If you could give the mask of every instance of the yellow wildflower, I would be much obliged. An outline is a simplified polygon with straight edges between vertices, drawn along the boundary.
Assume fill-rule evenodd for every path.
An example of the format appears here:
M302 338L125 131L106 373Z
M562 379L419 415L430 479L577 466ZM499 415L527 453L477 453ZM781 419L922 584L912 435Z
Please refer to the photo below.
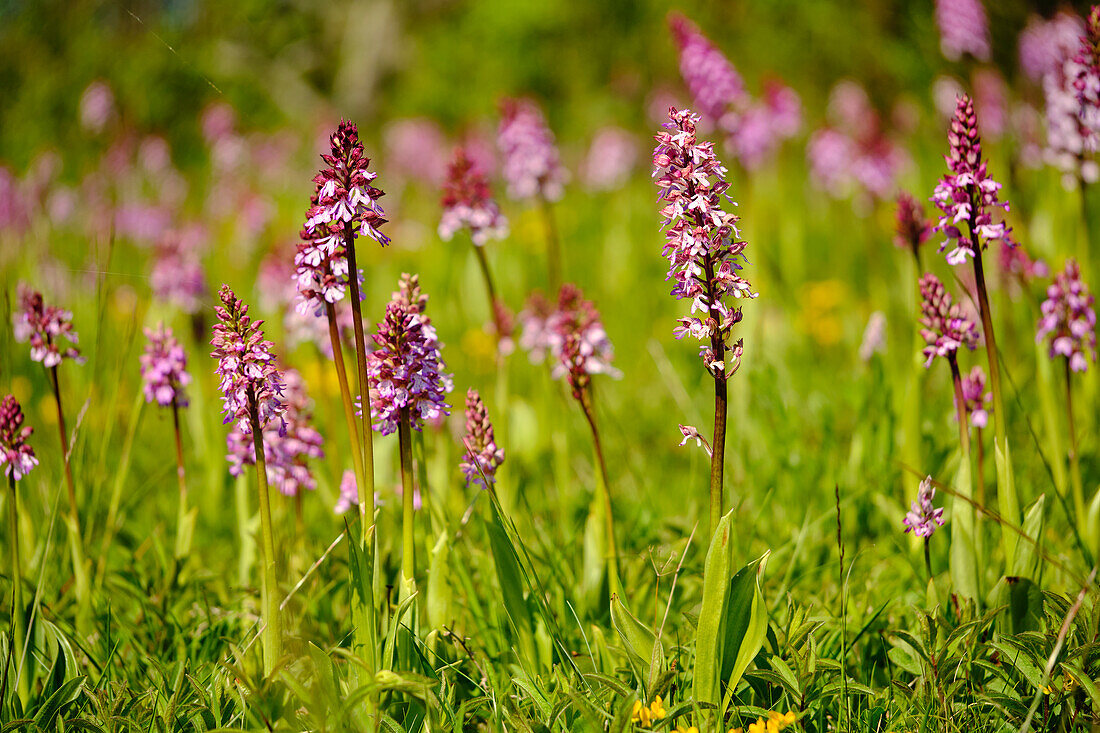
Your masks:
M650 709L644 705L641 701L635 701L632 711L632 721L637 724L644 727L648 727L651 721Z
M748 733L773 733L773 731L769 729L767 722L762 718L750 724L748 728Z
M672 733L699 733L697 727L691 726L686 728L681 726L677 726Z
M667 712L664 706L661 696L656 696L654 700L651 703L649 709L651 718L654 720L659 720L663 719L667 716Z
M796 721L797 717L795 713L791 711L784 713L769 711L769 723L773 722L777 725L778 730L782 730Z

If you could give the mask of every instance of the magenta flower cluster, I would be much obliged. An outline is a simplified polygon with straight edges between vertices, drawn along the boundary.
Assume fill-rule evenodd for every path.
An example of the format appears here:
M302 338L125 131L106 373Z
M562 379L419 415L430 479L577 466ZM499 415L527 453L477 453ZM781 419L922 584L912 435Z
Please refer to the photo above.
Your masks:
M245 435L251 434L250 410L255 408L261 429L276 420L280 433L285 432L283 392L284 388L282 376L276 365L271 342L266 340L260 328L262 320L252 321L248 315L248 307L224 284L219 293L222 304L215 309L218 320L214 325L211 343L214 348L211 356L219 361L216 371L220 379L219 388L223 395L224 423L235 422L238 430Z
M30 355L32 360L43 363L47 368L56 367L64 359L71 359L81 364L84 360L75 346L79 341L78 336L72 326L72 312L53 306L46 306L41 293L32 290L24 285L19 286L19 309L14 315L13 327L15 339L19 342L26 342L30 344ZM69 345L62 346L63 341Z
M467 480L467 485L476 484L485 489L491 488L495 481L495 472L505 459L504 450L496 444L493 426L483 401L477 390L470 388L467 393L465 407L466 426L464 459L460 464L460 468Z
M912 532L917 537L930 538L938 528L944 525L943 508L934 506L935 489L930 476L922 480L919 487L918 500L911 503L911 509L905 516L903 520L906 533Z
M20 405L13 395L6 395L0 405L0 466L3 466L5 476L13 477L16 482L29 473L38 463L34 450L26 442L34 429L23 425L24 417Z
M571 283L561 285L557 303L552 305L539 293L533 293L520 317L523 331L519 344L528 351L532 363L539 363L549 354L552 360L551 375L555 380L566 376L575 394L580 394L588 384L592 375L604 374L617 378L622 374L611 365L615 352L594 303L585 299L579 288Z
M185 231L170 230L164 233L156 249L156 258L150 273L150 286L155 297L178 308L188 314L198 313L208 292L204 271L199 257L202 238L205 234L201 228L195 227Z
M295 496L304 490L312 490L317 487L308 464L309 458L319 459L324 457L322 436L311 426L311 404L306 393L304 381L296 370L288 369L282 373L284 378L285 430L280 430L273 421L263 429L263 442L267 481L286 496ZM239 426L235 424L227 437L227 458L230 464L230 473L235 476L241 475L245 467L256 463L253 437L240 431Z
M330 152L321 156L326 166L313 179L316 186L300 237L301 241L295 259L298 290L306 298L300 307L307 308L312 306L316 316L324 311L326 303L334 303L343 298L349 275L346 247L354 243L354 238L365 235L384 246L391 240L379 230L386 221L384 212L378 201L385 193L371 184L378 174L369 170L370 159L366 155L355 124L344 120L330 138Z
M1069 258L1063 271L1057 274L1054 281L1047 289L1047 297L1041 306L1041 317L1038 324L1037 342L1047 337L1050 341L1049 357L1065 356L1072 371L1085 372L1088 367L1087 355L1096 361L1096 314L1093 306L1094 298L1081 278L1079 266L1075 260Z
M1008 202L999 202L998 195L1001 185L989 176L986 163L983 159L973 102L966 94L959 97L949 133L950 153L945 157L950 171L938 182L932 198L943 213L934 229L947 237L939 251L954 243L954 249L945 256L949 264L956 265L975 255L973 248L976 239L983 248L992 240L1001 240L1012 243L1006 223L993 221L992 210L996 208L1009 209ZM969 231L965 232L959 227L964 222Z
M440 353L441 346L430 320L422 311L428 297L420 293L417 277L404 274L401 280L399 291L395 292L373 337L377 347L369 354L370 406L374 428L383 435L389 435L397 430L402 411L407 411L413 428L420 430L424 420L435 420L450 413L445 395L453 389L450 375L443 371L445 366Z
M485 174L476 167L462 147L455 150L453 159L449 166L442 199L443 211L438 229L439 236L445 241L450 241L459 230L467 229L474 244L482 246L492 239L501 239L508 235L508 222L493 199Z
M497 144L503 156L503 176L507 184L508 194L512 199L523 200L537 197L545 201L555 201L561 198L568 176L560 161L553 136L540 109L531 100L505 99L501 106L501 120L498 130Z
M941 49L945 57L951 61L959 61L966 53L980 61L988 61L991 53L988 18L980 0L935 0L935 19L941 36Z
M958 349L964 346L972 350L978 345L978 331L976 325L963 313L960 305L952 302L952 297L946 290L943 284L934 274L927 273L920 279L921 305L922 314L920 321L922 327L920 333L928 345L921 351L926 358L925 367L930 367L936 356L954 359Z
M140 358L142 382L146 402L155 402L161 406L185 407L189 404L185 389L191 381L191 376L186 370L187 360L185 351L173 334L171 329L165 327L163 323L159 323L155 329L146 328L144 332L148 340L145 351Z
M746 244L739 239L738 217L722 208L729 185L725 178L726 170L714 155L713 143L698 141L696 134L697 116L690 111L671 108L663 130L655 136L657 143L653 157L653 174L660 192L659 201L665 202L661 210L666 239L663 254L670 261L666 279L674 281L671 294L677 298L691 301L691 315L680 318L674 333L678 339L686 335L710 343L700 349L705 365L712 374L723 378L732 373L724 359L724 352L730 345L732 329L742 318L741 310L726 303L726 298L756 298L749 282L739 274Z

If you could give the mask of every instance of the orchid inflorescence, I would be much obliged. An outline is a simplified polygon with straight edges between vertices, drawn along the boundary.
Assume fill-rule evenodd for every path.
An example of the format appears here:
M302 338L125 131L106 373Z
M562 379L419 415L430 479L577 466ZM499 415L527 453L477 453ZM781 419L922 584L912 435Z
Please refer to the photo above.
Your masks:
M700 348L705 366L717 378L726 378L736 371L740 359L741 340L731 344L732 328L743 318L740 307L735 308L725 302L726 298L756 298L750 283L740 275L746 242L742 241L737 227L738 217L723 208L723 200L729 200L725 169L714 154L713 143L698 140L696 134L699 117L690 111L671 108L663 130L656 135L657 144L653 158L653 172L664 205L661 212L666 231L664 254L670 263L667 278L673 280L672 296L691 301L691 315L679 319L680 324L674 331L677 338L688 336L710 343ZM726 349L731 349L734 358L727 361L724 357Z

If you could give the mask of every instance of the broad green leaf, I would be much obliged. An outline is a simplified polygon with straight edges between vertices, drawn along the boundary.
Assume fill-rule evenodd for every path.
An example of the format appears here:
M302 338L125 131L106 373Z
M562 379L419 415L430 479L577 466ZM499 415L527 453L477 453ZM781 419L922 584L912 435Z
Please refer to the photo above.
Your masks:
M961 459L954 483L954 488L958 495L951 499L951 516L950 574L956 593L967 598L975 599L980 597L975 541L975 510L968 500L973 498L970 455L964 454Z
M723 630L726 606L731 580L732 551L730 539L732 510L718 522L705 562L704 569L702 604L696 634L696 651L692 694L695 702L720 704L720 675L722 668L722 654L724 650L724 638Z
M450 537L447 531L443 530L431 552L427 588L427 611L429 624L432 629L440 629L453 622L452 605L452 591L448 578L450 574Z
M639 678L648 691L663 667L664 658L662 646L653 632L636 618L617 595L613 595L610 606L612 624L622 640L632 665L638 672Z

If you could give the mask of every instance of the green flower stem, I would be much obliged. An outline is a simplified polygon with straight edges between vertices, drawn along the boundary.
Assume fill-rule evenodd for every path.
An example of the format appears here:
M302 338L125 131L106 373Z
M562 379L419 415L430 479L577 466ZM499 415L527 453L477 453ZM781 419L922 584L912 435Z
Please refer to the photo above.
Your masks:
M16 660L14 671L17 683L17 689L20 699L25 705L29 698L29 687L27 679L23 672L23 665L26 643L26 622L24 614L25 609L22 592L22 574L19 537L18 493L13 472L9 476L10 493L8 503L10 569L13 589L12 594L13 633L10 654Z
M1073 410L1072 372L1068 358L1063 358L1064 363L1067 423L1069 444L1068 454L1075 512L1078 522L1083 522L1087 515L1087 508L1085 504L1082 479L1080 469Z
M618 568L618 553L615 533L608 473L594 412L591 402L591 387L586 387L581 394L580 405L592 432L595 457L598 467L597 475L598 489L601 495L605 522L607 567L608 571L609 589L612 594L622 594Z
M484 247L473 243L473 248L485 283L488 300L490 315L496 331L496 338L499 351L499 344L504 332L500 320L497 305L497 298L493 280L484 250Z
M184 542L183 538L186 531L184 526L187 519L187 490L180 424L178 404L173 400L172 409L179 495L179 503L177 519L177 533L175 549L175 559L178 561L185 557L190 548L190 540Z
M249 384L248 393L249 415L253 439L261 529L262 596L263 618L262 644L264 675L269 676L282 656L282 642L276 550L264 451L264 444L254 388Z
M49 369L54 394L66 485L70 509L69 524L69 541L72 558L76 596L81 607L88 601L88 577L83 548L83 540L80 523L74 480L71 468L69 444L61 397L58 368L57 364Z
M971 247L974 254L973 265L979 308L986 348L993 405L995 458L998 464L997 477L998 508L1002 518L1012 525L1020 526L1020 511L1014 483L1008 439L999 359L982 259L982 245L975 230L971 228ZM1014 560L1017 538L1011 529L1002 526L1002 544L1006 571L1013 572Z
M402 523L403 537L402 560L402 589L407 582L413 580L415 572L414 498L411 422L409 407L400 408L398 431L402 486Z
M351 454L353 469L359 493L360 517L366 527L366 506L369 500L373 506L373 491L367 493L367 483L362 450L356 449L361 446L358 426L355 417L355 409L350 391L337 323L334 304L326 302L326 310L330 339L333 351L333 360L335 365L348 432L352 447ZM369 406L365 405L364 413L369 415Z
M972 504L971 459L970 437L962 386L962 380L955 353L947 356L951 371L955 396L956 418L958 422L961 456L958 476L955 482L955 489L958 495L952 499L953 524L950 555L952 579L956 589L961 595L975 599L980 598L980 584L977 570L975 512Z
M358 279L358 270L356 261L355 238L352 222L346 222L344 233L344 240L347 253L349 273L349 291L352 309L354 334L358 372L359 393L363 407L360 418L361 426L361 442L362 481L359 485L361 497L374 497L374 471L373 438L370 420L369 397L369 381L367 367L367 355L361 309L361 297ZM365 501L359 501L363 543L367 541L368 518ZM373 521L373 512L369 518Z

